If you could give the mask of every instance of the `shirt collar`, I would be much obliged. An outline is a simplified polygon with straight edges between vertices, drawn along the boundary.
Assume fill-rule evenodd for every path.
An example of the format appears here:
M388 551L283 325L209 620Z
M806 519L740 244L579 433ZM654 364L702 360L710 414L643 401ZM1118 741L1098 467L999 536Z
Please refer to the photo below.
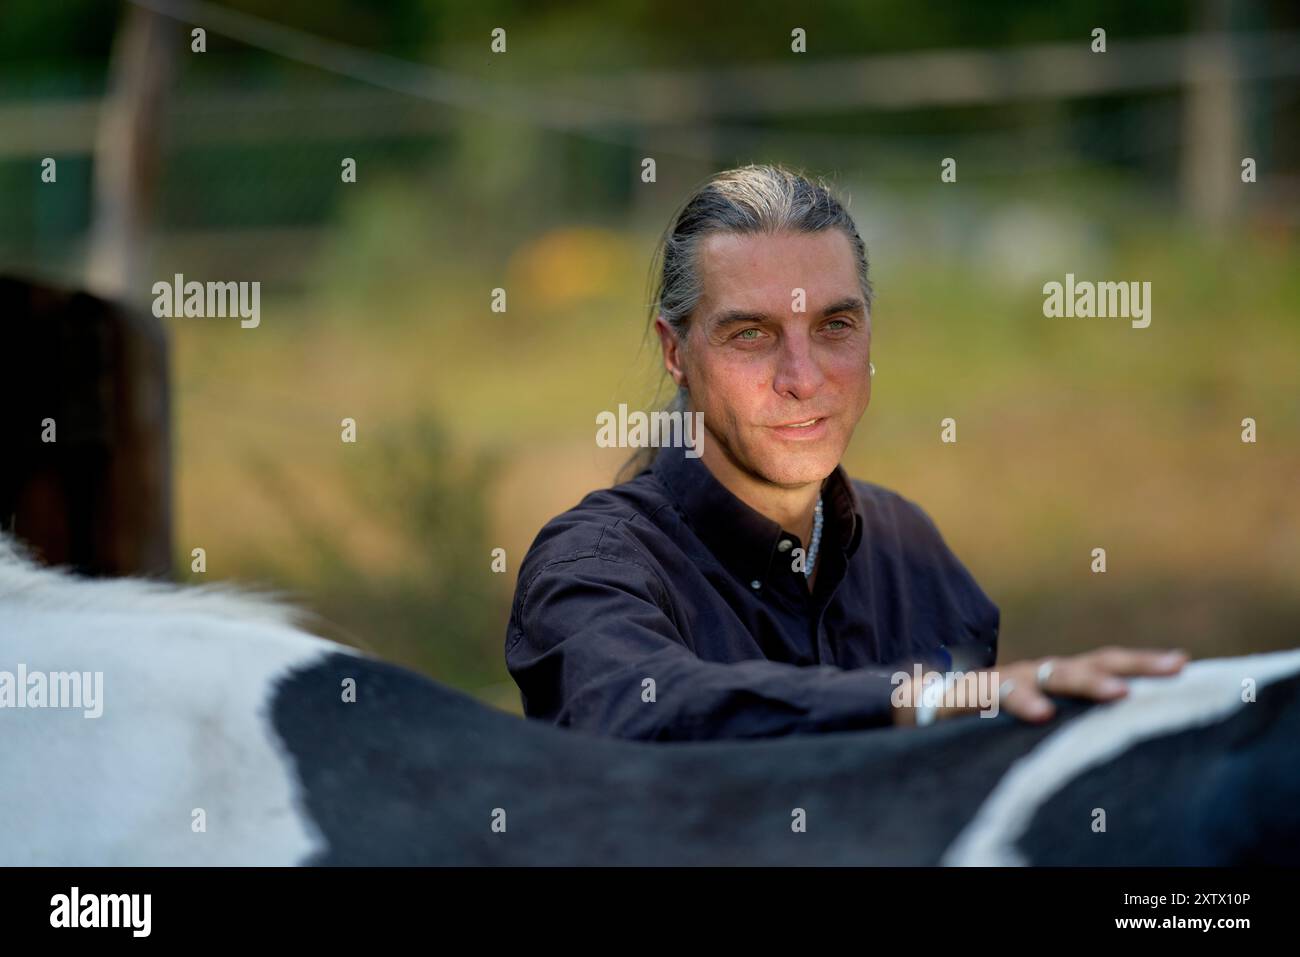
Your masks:
M788 552L778 551L781 540L788 538L798 543L798 538L739 499L716 479L700 458L686 457L684 448L666 447L659 451L651 468L685 516L688 523L715 556L744 581L765 583L774 562L779 559L789 564ZM841 464L823 481L824 527L821 550L838 546L846 561L855 553L861 541L865 522L862 501Z

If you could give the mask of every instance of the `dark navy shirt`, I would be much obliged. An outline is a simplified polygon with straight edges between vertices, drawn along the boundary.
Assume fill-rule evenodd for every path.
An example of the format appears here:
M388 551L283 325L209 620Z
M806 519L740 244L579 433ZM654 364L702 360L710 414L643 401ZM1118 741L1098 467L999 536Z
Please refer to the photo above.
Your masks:
M941 670L991 667L995 661L1000 612L945 543L931 519L915 503L877 484L849 479L841 465L823 484L824 524L814 592L793 565L800 540L738 499L682 448L664 448L650 468L614 488L596 491L543 527L521 565L505 643L507 667L520 688L525 715L585 731L646 741L761 737L875 727L893 723L891 675L918 663Z

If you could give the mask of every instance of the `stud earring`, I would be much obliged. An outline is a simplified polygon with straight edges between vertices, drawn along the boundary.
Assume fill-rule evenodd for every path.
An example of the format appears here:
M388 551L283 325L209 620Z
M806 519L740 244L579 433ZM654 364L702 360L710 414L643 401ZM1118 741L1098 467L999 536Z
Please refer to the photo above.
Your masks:
M874 377L876 371L873 363L869 361L869 372L872 377Z

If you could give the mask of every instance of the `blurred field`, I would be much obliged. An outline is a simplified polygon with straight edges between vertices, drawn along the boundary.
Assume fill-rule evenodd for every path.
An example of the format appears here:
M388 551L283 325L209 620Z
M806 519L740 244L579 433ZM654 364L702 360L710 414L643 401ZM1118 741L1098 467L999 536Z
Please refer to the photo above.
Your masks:
M997 218L949 247L923 232L892 238L855 204L876 272L875 392L846 460L852 474L893 487L922 505L1003 611L1005 659L1112 643L1184 647L1199 657L1294 646L1300 633L1299 379L1300 281L1293 239L1265 230L1234 236L1228 245L1196 242L1172 226L1117 229L1093 247L1043 250L1020 238L1022 253L997 259L998 232L1025 228ZM177 393L179 565L195 543L209 549L209 575L257 578L292 590L333 624L336 634L518 711L517 694L501 660L504 628L519 560L541 524L594 488L609 484L624 452L594 446L594 413L621 403L651 408L658 382L658 351L645 339L646 271L656 236L651 232L576 223L524 236L514 246L400 262L409 213L380 204L363 214L380 218L319 246L316 278L301 295L265 300L259 330L206 322L173 323ZM1066 273L1152 281L1153 322L1142 331L1121 320L1043 318L1041 284ZM507 314L490 313L487 293L498 284L510 290ZM340 443L338 423L346 415L358 419L359 444ZM958 444L939 443L939 420L958 419ZM1258 418L1259 443L1240 442L1240 419ZM1107 548L1108 574L1090 573L1090 549ZM490 573L490 550L507 549L508 573Z

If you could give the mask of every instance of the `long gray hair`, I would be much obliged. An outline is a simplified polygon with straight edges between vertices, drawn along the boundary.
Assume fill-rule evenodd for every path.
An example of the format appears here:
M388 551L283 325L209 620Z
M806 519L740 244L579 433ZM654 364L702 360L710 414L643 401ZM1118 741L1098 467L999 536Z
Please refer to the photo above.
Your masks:
M815 180L779 165L760 164L718 172L694 191L681 207L660 242L651 266L650 329L660 314L683 342L703 291L698 258L698 247L709 234L723 232L750 234L789 231L816 232L834 228L844 232L855 255L861 290L870 315L873 295L865 246L851 217L820 177ZM619 471L618 481L628 479L652 464L659 448L639 448ZM690 408L687 389L680 386L663 411L685 413Z

